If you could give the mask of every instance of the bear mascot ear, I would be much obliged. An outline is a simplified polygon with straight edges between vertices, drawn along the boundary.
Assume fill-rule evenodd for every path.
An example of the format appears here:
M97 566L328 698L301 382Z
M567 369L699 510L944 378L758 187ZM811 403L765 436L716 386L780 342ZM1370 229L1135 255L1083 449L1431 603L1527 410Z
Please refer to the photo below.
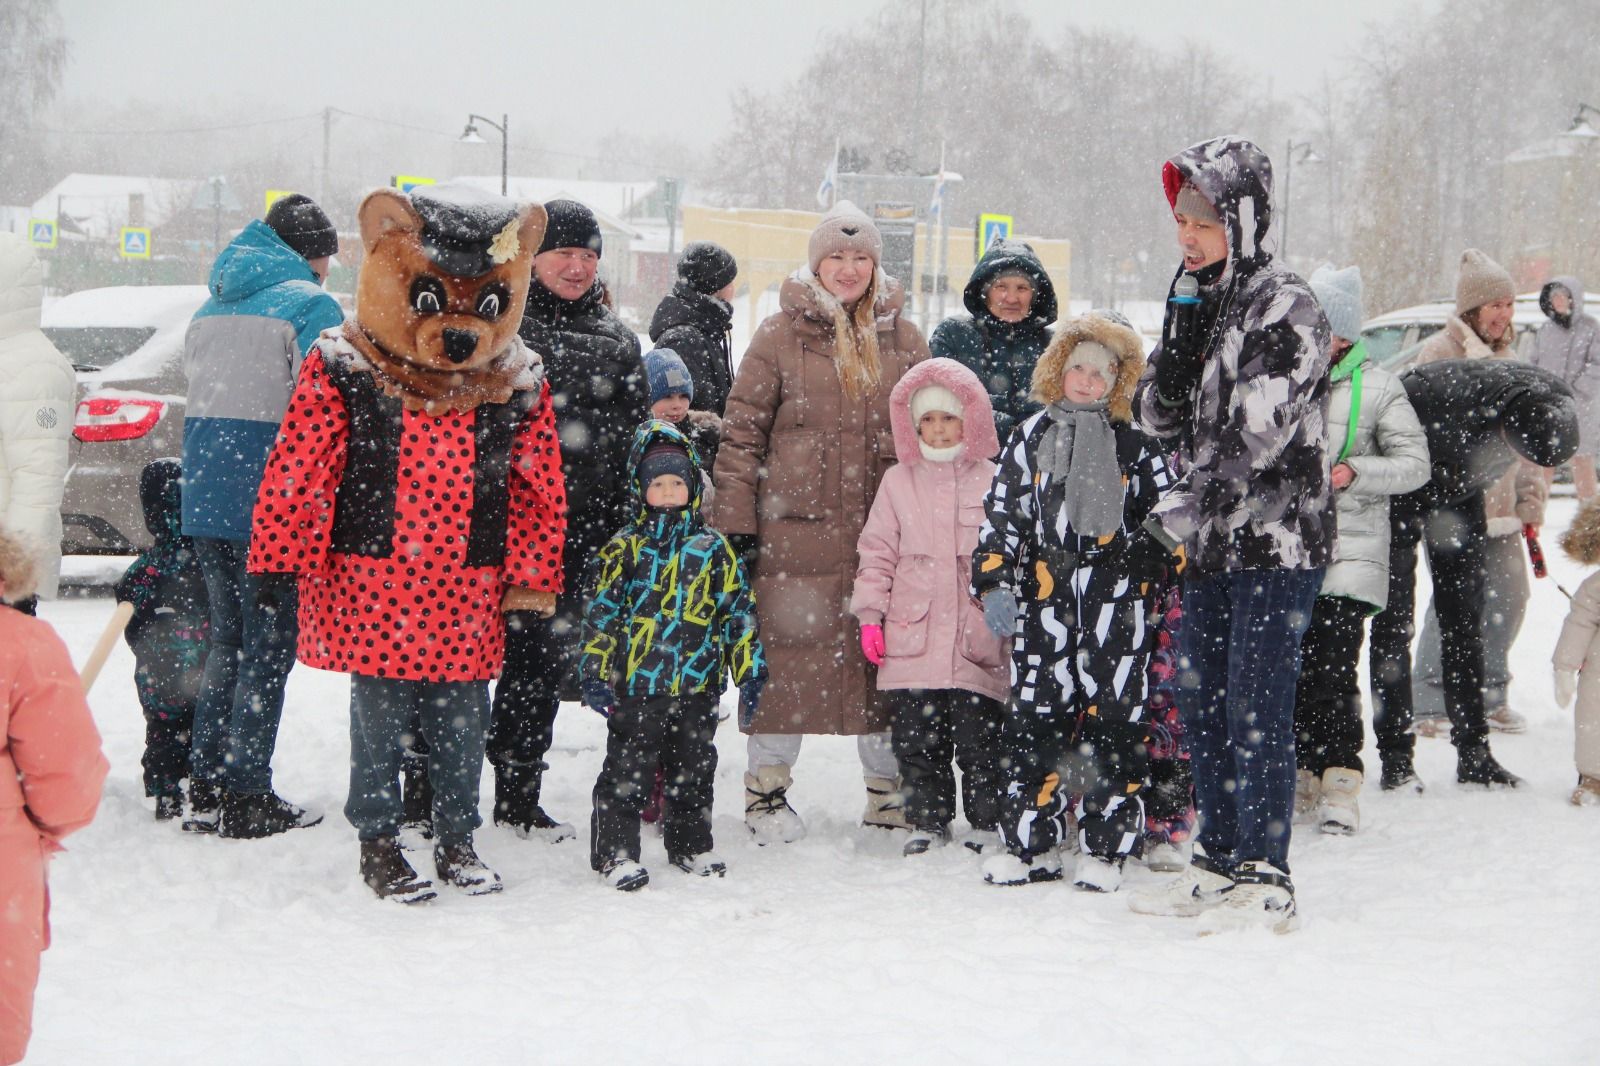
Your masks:
M532 253L537 253L548 224L547 212L541 204L533 203L524 207L518 233L520 247Z
M423 223L406 195L392 188L380 188L369 194L362 202L358 210L358 221L364 248L369 255L379 240L388 233L398 231L420 232Z

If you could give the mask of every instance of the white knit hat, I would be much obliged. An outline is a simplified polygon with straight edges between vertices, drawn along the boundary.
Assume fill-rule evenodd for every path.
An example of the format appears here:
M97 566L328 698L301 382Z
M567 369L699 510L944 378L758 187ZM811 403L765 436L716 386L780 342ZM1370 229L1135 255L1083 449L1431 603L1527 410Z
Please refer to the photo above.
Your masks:
M959 418L964 417L964 407L958 397L950 390L944 386L933 384L918 389L911 395L910 408L913 424L919 422L923 415L931 411L940 411Z
M1312 274L1309 283L1327 319L1333 335L1353 343L1359 339L1361 327L1365 319L1363 299L1363 287L1359 266L1353 266L1340 270L1324 264Z

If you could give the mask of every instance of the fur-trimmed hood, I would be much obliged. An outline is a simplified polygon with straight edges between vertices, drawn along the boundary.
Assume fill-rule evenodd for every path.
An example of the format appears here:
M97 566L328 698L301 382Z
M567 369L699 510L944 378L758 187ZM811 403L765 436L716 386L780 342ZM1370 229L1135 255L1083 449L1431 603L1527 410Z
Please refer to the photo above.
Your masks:
M1132 396L1146 365L1141 339L1132 329L1091 312L1059 325L1052 341L1034 368L1030 399L1047 406L1063 398L1062 379L1070 354L1082 341L1094 341L1109 349L1117 359L1116 381L1108 394L1108 413L1113 422L1132 423Z
M1580 508L1568 529L1560 538L1560 546L1567 555L1579 563L1592 566L1600 563L1600 500L1591 500Z
M808 336L824 337L831 340L834 328L833 309L840 305L808 267L800 267L781 283L779 293L780 309L792 319L798 331ZM898 280L884 273L880 268L875 273L873 310L877 329L881 331L892 330L905 304L905 289Z
M925 461L919 445L919 437L911 416L910 406L913 395L925 386L942 386L954 394L963 406L963 449L957 461L962 463L992 459L998 454L1000 447L994 424L992 407L986 390L972 371L953 359L933 357L910 368L892 390L890 398L890 416L897 457L902 464L917 464Z

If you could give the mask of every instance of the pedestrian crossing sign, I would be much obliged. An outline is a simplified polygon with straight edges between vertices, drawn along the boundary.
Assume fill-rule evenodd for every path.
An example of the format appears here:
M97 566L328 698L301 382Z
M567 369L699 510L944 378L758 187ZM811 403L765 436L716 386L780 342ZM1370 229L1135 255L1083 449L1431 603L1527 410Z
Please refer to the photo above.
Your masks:
M127 259L151 259L151 230L145 227L123 227L120 231L120 255Z
M980 258L996 240L1008 240L1011 236L1015 221L1011 215L992 213L984 213L979 215L977 231L977 254Z
M55 221L46 219L30 219L29 226L29 237L32 244L37 247L54 249L58 246L58 231Z
M270 212L274 203L283 198L288 196L293 195L293 191L284 189L267 189L265 192L265 203L264 212Z
M435 184L435 179L412 175L395 175L392 181L393 187L404 193L408 193L415 187Z

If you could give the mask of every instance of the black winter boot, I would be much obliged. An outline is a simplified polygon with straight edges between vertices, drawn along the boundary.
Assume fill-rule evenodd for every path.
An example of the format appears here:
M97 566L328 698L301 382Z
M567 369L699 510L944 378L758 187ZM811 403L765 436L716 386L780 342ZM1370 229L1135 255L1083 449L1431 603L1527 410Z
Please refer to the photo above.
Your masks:
M432 812L433 790L426 763L408 764L403 768L402 781L402 800L403 804L402 827L416 831L425 840L433 840L434 832Z
M182 831L201 834L215 834L218 830L222 790L216 783L201 779L191 778L189 789L190 813L181 825Z
M1458 783L1483 786L1489 788L1514 788L1522 784L1522 780L1499 764L1486 743L1465 746L1458 750L1458 764L1457 777Z
M495 766L496 796L493 820L495 825L507 827L523 838L537 837L551 843L557 843L576 836L576 830L571 824L560 822L545 813L539 803L544 765L533 766Z
M406 904L422 903L437 898L431 882L420 878L405 858L396 837L382 837L377 839L360 843L360 872L364 881L380 898Z
M1424 791L1424 784L1415 772L1412 755L1397 755L1383 761L1380 779L1380 786L1383 791L1405 791L1419 793Z
M483 895L499 892L504 888L500 876L479 859L470 837L464 841L456 844L435 844L434 857L436 872L441 881L469 895Z
M311 827L322 822L322 814L315 815L284 800L271 790L264 793L240 793L230 789L224 791L219 836L230 839L259 839L279 834L292 829Z
M181 794L162 794L155 797L155 811L154 816L157 821L168 821L180 818L183 812L183 802Z

